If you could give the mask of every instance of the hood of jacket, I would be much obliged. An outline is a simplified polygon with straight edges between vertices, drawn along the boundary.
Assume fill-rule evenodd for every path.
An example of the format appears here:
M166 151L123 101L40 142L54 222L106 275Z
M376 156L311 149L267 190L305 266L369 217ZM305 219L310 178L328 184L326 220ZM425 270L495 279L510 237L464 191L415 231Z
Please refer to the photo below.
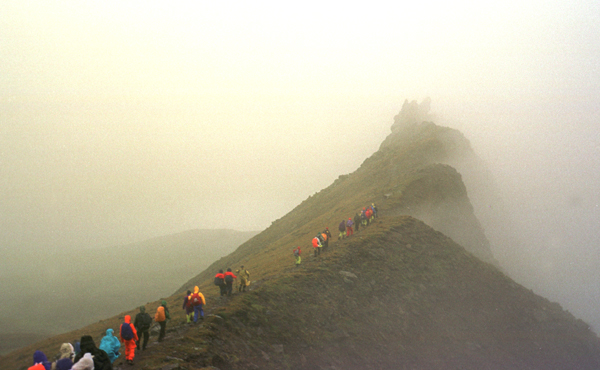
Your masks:
M124 318L124 322L127 323L131 323L131 316L129 315L125 315ZM108 329L111 330L113 329Z
M41 363L43 364L48 361L47 358L47 357L42 351L36 350L33 356L33 362L34 364Z
M200 287L196 286L194 288L194 294L200 293L199 292L199 288Z
M62 359L61 359L56 362L56 366L57 370L71 370L73 366L73 362L68 358L64 358Z

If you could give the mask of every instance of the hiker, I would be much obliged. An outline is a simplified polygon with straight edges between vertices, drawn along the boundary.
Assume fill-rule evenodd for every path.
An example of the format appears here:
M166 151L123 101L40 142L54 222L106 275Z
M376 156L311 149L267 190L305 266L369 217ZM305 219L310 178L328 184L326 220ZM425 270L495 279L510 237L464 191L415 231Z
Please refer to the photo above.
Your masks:
M121 341L125 347L125 357L128 364L133 365L133 361L135 356L136 343L139 339L137 332L135 328L131 323L131 319L130 315L125 315L124 320L120 327L120 335Z
M160 326L160 331L158 339L158 342L162 342L165 336L166 330L166 316L165 307L161 304L157 309L154 319Z
M347 221L343 220L342 221L339 225L338 230L339 228L339 233L338 240L343 239L345 238L346 234L346 222Z
M106 352L112 364L120 355L120 349L121 343L118 338L113 335L114 330L110 328L106 330L106 335L102 338L100 344L98 348Z
M86 354L90 354L93 359L93 370L113 370L112 364L107 353L101 349L97 348L93 339L90 335L85 335L81 337L80 344L80 352L76 356L74 360L75 364L74 369L77 364ZM79 367L80 369L84 369L83 367Z
M347 222L346 223L347 236L352 236L353 234L353 228L354 222L353 224L352 218L349 218Z
M55 361L52 363L51 368L53 370L60 370L65 369L70 370L73 364L72 360L74 357L74 351L73 346L69 343L63 343L60 348L60 352ZM58 368L59 360L62 368ZM62 361L60 360L65 360L66 358L69 362Z
M378 216L378 212L377 208L373 202L371 206L372 209L374 218L377 218Z
M228 297L229 296L231 296L233 288L233 282L237 277L238 276L234 275L230 268L227 268L227 270L225 274L225 280L227 292Z
M41 365L43 366L44 370L51 370L51 364L48 360L46 355L42 352L42 351L38 350L33 354L33 364L34 366L42 364ZM36 367L41 369L39 366Z
M314 257L317 257L318 254L320 254L320 242L318 237L314 237L312 241L312 243L314 251Z
M301 251L300 246L297 246L293 251L294 256L296 261L295 262L295 266L298 267L300 266L301 262Z
M369 206L365 212L367 220L367 226L370 225L370 224L372 221L373 212L371 208Z
M187 290L187 294L185 295L183 304L182 309L186 309L186 320L188 324L191 323L193 317L194 311L194 309L191 303L189 298L191 294L191 290Z
M227 293L225 281L225 276L222 269L220 269L218 273L216 275L214 279L214 284L220 287L220 296L224 296Z
M322 246L323 250L326 250L328 248L329 240L327 233L324 231L319 235L321 236Z
M328 228L327 226L324 232L327 236L327 241L328 243L330 239L331 241L332 236Z
M81 351L80 346L80 342L79 340L75 340L73 344L74 352L75 356L77 356ZM74 359L73 361L75 362Z
M366 210L364 207L361 212L361 222L364 228L365 227L367 226L367 221Z
M139 307L140 312L136 316L134 322L134 326L138 334L137 349L145 350L149 339L149 332L152 322L152 318L145 310L144 305Z
M82 358L73 365L72 370L95 370L95 361L90 353L86 353ZM112 370L112 365L111 368Z
M247 285L248 287L250 282L249 280L249 276L250 276L249 272L245 269L243 265L242 265L239 270L235 271L237 272L239 277L240 277L240 283L238 289L239 292L245 292Z
M360 225L361 221L360 217L359 212L356 212L354 218L355 231L358 232L359 230Z
M205 298L201 292L199 291L199 287L195 285L194 289L194 293L188 297L188 301L193 308L194 318L194 323L197 323L199 316L201 320L204 320L204 316L203 307L206 303Z
M69 343L63 343L60 348L60 355L59 359L61 359L68 358L72 360L73 359L75 355L75 351L73 346Z
M58 360L52 364L52 369L55 370L71 370L73 366L73 361L69 358L63 358Z

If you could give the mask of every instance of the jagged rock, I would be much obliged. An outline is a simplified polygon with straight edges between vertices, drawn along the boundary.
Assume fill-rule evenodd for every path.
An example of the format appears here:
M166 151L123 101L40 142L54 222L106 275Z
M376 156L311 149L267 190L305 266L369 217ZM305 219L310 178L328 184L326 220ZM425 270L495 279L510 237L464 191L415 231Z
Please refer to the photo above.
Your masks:
M165 361L169 361L173 360L178 361L184 361L184 359L174 357L170 356L166 356L165 359Z
M270 361L270 356L265 352L261 350L261 354L263 358L267 361Z
M345 271L340 271L339 273L344 276L348 278L358 278L358 276L351 272Z

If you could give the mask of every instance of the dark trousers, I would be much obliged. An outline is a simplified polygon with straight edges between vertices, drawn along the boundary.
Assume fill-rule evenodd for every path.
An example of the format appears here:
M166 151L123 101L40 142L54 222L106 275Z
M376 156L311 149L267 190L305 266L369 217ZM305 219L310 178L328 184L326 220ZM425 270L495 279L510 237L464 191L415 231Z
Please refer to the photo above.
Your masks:
M160 342L164 339L166 332L166 320L164 321L159 322L160 327L160 331L158 339L159 343Z
M146 347L149 339L149 331L147 330L143 330L145 331L138 331L138 337L139 339L137 343L137 348L145 350Z
M219 286L220 290L220 295L223 296L227 294L227 286L224 284Z
M233 290L233 282L226 282L226 285L227 295L231 295Z

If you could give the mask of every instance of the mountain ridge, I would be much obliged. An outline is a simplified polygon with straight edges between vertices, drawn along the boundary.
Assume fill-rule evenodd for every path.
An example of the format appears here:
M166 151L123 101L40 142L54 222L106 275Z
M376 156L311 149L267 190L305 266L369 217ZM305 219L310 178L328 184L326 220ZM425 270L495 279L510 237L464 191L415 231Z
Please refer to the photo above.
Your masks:
M139 354L133 369L196 369L212 365L220 369L378 369L388 367L403 369L446 369L450 367L468 369L596 369L600 367L600 342L588 325L553 303L512 281L498 267L483 229L474 213L462 176L450 163L478 160L468 141L459 131L438 126L421 118L429 118L427 101L422 108L417 102L405 104L380 148L353 173L341 176L326 188L310 196L287 214L191 279L166 299L170 308L180 306L185 291L197 285L207 298L207 320L196 326L186 326L182 310L172 310L173 319L165 342L151 345L150 350ZM242 264L251 271L250 292L220 298L211 280L217 270L230 267L234 270ZM369 226L348 239L336 240L337 224L373 202L377 204L380 216ZM311 257L310 240L328 225L335 237L319 257ZM116 327L124 314L136 314L134 309L72 333L99 332L101 328ZM299 269L293 266L292 249L299 245L303 248L303 264ZM11 360L27 355L25 350L11 356ZM62 339L57 338L44 346L49 349ZM152 310L158 305L156 301L145 305Z

